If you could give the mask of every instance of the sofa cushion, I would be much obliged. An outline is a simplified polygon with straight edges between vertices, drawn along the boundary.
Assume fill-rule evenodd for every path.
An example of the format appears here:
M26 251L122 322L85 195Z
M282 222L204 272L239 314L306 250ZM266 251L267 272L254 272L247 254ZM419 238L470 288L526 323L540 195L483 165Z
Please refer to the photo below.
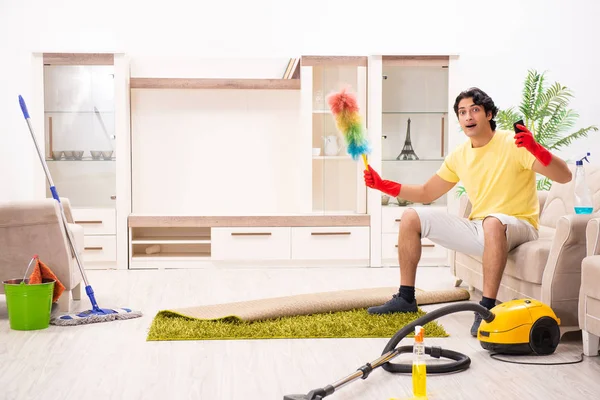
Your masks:
M552 241L552 237L546 237L524 243L514 249L509 253L505 269L504 274L515 278L524 281L539 285L541 285L543 274L549 254ZM481 263L482 263L482 257L478 256L468 256Z

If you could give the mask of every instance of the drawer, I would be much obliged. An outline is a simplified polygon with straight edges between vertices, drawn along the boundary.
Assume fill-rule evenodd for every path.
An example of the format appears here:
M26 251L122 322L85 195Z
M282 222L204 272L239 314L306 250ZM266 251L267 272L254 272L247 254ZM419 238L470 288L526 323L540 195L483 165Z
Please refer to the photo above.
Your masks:
M99 262L116 261L116 235L96 236L88 236L90 235L84 237L84 250L82 254L83 262Z
M422 248L421 260L420 265L427 264L427 260L445 260L447 253L447 249L432 242L429 239L425 238L421 240ZM382 234L382 259L391 260L395 260L396 266L398 262L398 233L394 234Z
M72 212L75 223L83 227L85 235L110 234L116 234L116 210L107 208L73 208Z
M370 255L370 242L369 227L292 227L292 250L291 248L292 259L315 260L360 260L369 259Z
M290 259L290 238L291 236L290 227L216 227L211 229L211 259L216 260L265 260Z

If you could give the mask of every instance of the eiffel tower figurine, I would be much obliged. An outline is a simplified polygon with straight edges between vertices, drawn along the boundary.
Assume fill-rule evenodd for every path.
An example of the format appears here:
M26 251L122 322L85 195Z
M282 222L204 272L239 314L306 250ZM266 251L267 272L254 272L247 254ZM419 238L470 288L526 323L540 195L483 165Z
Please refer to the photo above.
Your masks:
M397 157L396 160L417 160L419 159L413 149L410 136L410 127L411 121L409 117L408 121L406 138L405 141L404 146L401 152Z

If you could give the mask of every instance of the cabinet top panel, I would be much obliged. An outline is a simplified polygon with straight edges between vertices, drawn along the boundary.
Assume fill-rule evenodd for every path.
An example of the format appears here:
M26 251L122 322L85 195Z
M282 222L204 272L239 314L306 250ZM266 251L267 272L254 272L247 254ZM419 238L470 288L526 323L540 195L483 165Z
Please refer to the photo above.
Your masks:
M127 224L131 227L201 227L205 226L214 227L236 227L269 226L273 227L280 226L286 227L291 226L366 226L370 226L370 215L289 215L225 216L199 216L151 215L129 215Z

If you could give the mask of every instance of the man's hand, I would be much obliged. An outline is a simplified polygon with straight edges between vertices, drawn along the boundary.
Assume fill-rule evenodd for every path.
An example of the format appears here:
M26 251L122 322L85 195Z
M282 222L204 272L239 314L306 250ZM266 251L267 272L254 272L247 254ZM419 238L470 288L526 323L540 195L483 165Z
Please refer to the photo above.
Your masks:
M387 180L383 180L375 170L368 164L368 168L364 172L364 178L366 186L378 190L391 196L396 197L400 194L401 184L396 182Z
M545 148L535 141L533 134L523 125L517 123L516 128L520 131L514 136L517 147L525 147L529 152L533 154L540 163L545 166L548 166L552 160L552 154Z

